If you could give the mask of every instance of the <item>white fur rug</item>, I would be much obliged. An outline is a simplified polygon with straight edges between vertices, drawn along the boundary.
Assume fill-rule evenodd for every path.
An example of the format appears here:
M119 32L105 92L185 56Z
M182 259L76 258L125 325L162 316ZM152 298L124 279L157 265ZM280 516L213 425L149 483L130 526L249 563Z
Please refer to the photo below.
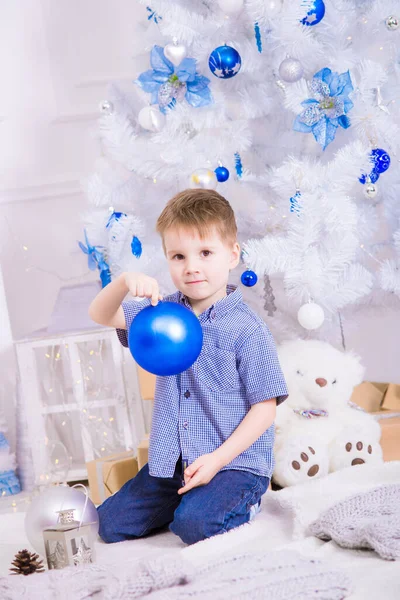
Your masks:
M228 556L245 552L263 552L280 549L297 550L306 556L328 560L331 565L343 570L352 580L354 592L348 600L364 600L380 598L387 600L398 600L400 585L400 562L385 561L371 551L348 550L339 547L333 542L325 542L306 535L307 526L328 508L346 497L374 488L381 484L400 483L400 462L390 462L380 466L360 465L331 474L324 478L275 492L269 492L263 497L262 510L253 523L241 527L231 532L188 547L169 531L144 539L108 545L99 542L96 547L98 564L104 565L122 564L129 558L130 565L134 556L140 561L159 556L183 556L195 566L200 566L223 555ZM23 533L23 514L1 515L0 540L1 575L5 575L15 552L28 545ZM29 598L29 588L39 584L39 575L27 577L13 577L8 598ZM68 598L67 590L60 590L59 598Z

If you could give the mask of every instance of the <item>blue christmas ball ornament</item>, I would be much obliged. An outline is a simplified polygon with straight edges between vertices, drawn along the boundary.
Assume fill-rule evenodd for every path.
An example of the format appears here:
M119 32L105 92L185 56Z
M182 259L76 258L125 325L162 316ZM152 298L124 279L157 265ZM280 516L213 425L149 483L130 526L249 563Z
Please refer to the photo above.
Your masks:
M212 73L218 78L227 79L236 75L239 71L241 67L241 58L237 50L230 46L224 45L214 49L209 58L209 67Z
M368 174L370 175L362 174L362 175L359 179L360 183L365 184L367 180L368 176L369 178L371 183L375 183L379 178L379 173L374 170L373 170Z
M241 276L241 280L242 284L248 287L252 287L253 286L257 283L258 279L258 278L255 272L251 270L247 270L243 272Z
M318 24L323 18L325 14L325 5L323 0L314 0L314 1L306 15L300 22L304 25L309 26L313 26Z
M371 155L374 166L373 170L380 174L384 173L388 169L390 165L390 157L388 153L384 150L379 148L372 149Z
M228 180L230 175L229 171L226 167L220 166L214 170L216 171L215 172L218 182L224 182Z
M188 369L196 360L201 352L203 341L203 334L201 325L195 314L180 304L173 302L160 302L155 306L149 306L140 311L133 321L128 334L128 343L131 354L138 364L147 371L156 375L163 376L176 375Z

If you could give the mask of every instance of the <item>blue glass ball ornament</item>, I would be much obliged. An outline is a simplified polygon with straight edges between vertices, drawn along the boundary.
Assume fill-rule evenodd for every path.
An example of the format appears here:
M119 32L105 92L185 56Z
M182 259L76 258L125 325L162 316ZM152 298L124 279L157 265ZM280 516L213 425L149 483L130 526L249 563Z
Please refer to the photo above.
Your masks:
M228 180L230 175L229 171L226 167L222 166L220 166L215 169L215 172L218 182L224 182Z
M201 325L195 314L180 304L173 302L160 302L155 306L148 306L139 312L133 321L128 334L128 343L131 354L138 364L147 371L156 375L163 376L176 375L188 369L196 360L201 352L203 341L203 334Z
M212 73L217 77L223 79L227 79L236 75L239 71L241 67L241 58L237 50L230 46L224 45L214 49L209 58L209 67Z
M374 165L373 170L380 174L384 173L388 169L390 165L391 160L389 155L384 149L376 148L371 151L371 155Z
M244 271L241 276L241 280L242 284L248 287L252 287L257 283L258 279L257 275L254 271L247 269L249 270Z
M368 174L370 175L362 174L362 175L359 179L360 183L365 184L367 181L368 176L369 178L371 183L375 183L379 178L379 176L380 176L378 172L374 170L373 170Z
M313 26L318 24L323 18L325 14L325 5L323 0L314 0L314 2L310 9L304 18L299 21L304 25L309 26Z

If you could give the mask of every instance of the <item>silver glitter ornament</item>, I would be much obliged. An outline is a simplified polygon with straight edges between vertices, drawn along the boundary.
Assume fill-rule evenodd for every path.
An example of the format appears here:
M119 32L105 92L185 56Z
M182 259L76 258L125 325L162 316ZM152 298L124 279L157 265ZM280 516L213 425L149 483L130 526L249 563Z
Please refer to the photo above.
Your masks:
M175 37L172 44L167 44L164 48L164 56L176 67L178 67L182 61L186 58L187 54L187 48L182 44L178 44L177 39L176 41Z
M385 22L387 29L393 31L398 29L400 21L398 17L394 15L390 15L390 16L386 18Z
M101 102L99 106L100 111L104 113L109 115L113 113L114 109L113 103L107 100L105 100Z
M160 108L164 108L170 104L174 100L180 102L184 99L187 89L186 83L180 81L176 75L172 75L168 80L168 81L161 85L158 92L158 103Z
M303 75L304 71L303 67L300 61L294 58L288 57L282 61L279 67L279 75L282 80L289 83L292 83L300 80Z
M370 199L374 199L378 193L378 189L376 184L370 182L365 184L363 192L366 198Z
M192 173L190 177L190 188L215 189L217 186L218 181L214 171L206 168L199 168Z
M264 293L263 297L265 301L263 309L267 311L268 316L272 317L274 313L277 309L274 301L275 299L269 276L268 274L264 274Z

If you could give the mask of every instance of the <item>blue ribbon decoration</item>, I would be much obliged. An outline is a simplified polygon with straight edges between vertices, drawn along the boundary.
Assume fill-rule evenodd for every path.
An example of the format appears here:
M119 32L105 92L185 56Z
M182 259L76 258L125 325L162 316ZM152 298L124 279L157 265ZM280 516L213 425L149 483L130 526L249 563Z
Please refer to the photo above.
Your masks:
M90 270L94 270L98 268L100 272L100 276L102 283L102 287L106 287L104 286L111 282L111 276L109 266L104 256L104 252L105 248L101 246L92 246L89 242L86 230L84 230L86 245L79 241L78 244L80 248L88 257L88 266Z
M149 13L147 18L150 22L150 20L154 20L155 23L158 24L158 22L162 20L162 17L155 12L150 6L147 6L146 9L148 12Z
M152 68L140 74L135 82L146 92L151 94L151 104L159 104L159 92L162 85L169 83L172 89L171 94L171 102L166 106L160 106L160 111L164 113L175 105L176 98L173 94L175 89L177 95L178 91L182 92L183 83L186 88L184 95L186 101L195 108L208 105L212 103L212 98L209 86L210 80L204 76L200 75L196 72L196 61L192 58L185 58L177 68L164 56L164 48L155 44L152 49L150 55L150 63Z
M134 236L132 239L131 245L131 249L132 253L136 258L140 258L142 254L142 244L138 237Z
M324 150L334 140L338 126L347 129L351 124L347 114L354 106L348 95L354 90L349 71L341 74L332 71L327 67L315 74L309 86L312 97L303 101L304 111L296 117L293 127L295 131L306 133L313 133L314 137Z
M241 160L240 154L237 151L234 156L235 156L235 166L236 172L239 178L241 178L243 173L243 166Z
M103 255L104 247L100 246L92 246L89 242L86 230L84 231L86 246L81 242L78 242L80 248L88 257L88 266L90 270L94 270L102 264L106 264L103 259Z
M126 213L114 211L110 216L105 227L108 228L112 226L114 222L119 221L120 218L124 216L127 216Z
M254 26L255 37L257 46L259 53L262 53L262 41L260 29L258 22L256 22Z

